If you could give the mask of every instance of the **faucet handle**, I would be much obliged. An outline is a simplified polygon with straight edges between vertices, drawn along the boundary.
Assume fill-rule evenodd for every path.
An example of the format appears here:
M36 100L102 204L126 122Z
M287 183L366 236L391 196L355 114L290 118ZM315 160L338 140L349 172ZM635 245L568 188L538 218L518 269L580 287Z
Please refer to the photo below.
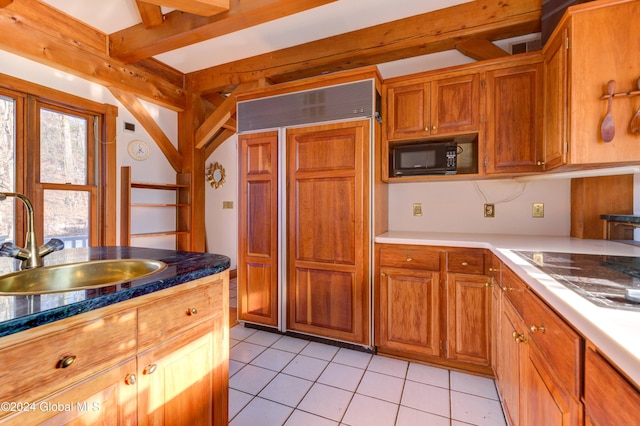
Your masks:
M55 238L53 238L41 246L40 245L39 251L39 255L42 257L54 251L56 251L64 249L64 242L59 239Z
M12 257L16 258L20 260L25 260L29 258L30 253L26 250L17 246L12 242L5 242L0 248L0 256L8 257Z

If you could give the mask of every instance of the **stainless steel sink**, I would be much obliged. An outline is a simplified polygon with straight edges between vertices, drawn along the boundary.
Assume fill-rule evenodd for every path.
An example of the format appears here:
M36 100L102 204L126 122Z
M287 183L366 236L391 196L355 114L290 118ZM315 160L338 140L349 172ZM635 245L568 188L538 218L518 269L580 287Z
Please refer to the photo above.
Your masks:
M166 263L160 261L143 259L119 259L115 260L102 260L43 267L16 272L0 276L0 295L23 295L52 293L101 287L117 284L150 276L167 268Z

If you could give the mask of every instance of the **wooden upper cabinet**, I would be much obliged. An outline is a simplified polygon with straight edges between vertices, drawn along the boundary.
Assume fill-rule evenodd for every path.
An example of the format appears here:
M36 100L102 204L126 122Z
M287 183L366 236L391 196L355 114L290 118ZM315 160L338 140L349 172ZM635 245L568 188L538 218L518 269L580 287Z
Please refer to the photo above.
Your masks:
M470 133L477 131L479 126L480 80L478 72L465 75L435 80L414 81L405 83L397 83L389 86L387 94L387 140L405 140L453 134Z
M638 90L638 68L630 65L640 63L640 27L635 17L640 16L640 1L612 1L608 2L591 2L570 8L544 49L547 65L545 95L549 97L545 102L545 138L547 146L566 136L568 143L568 164L575 165L637 163L640 159L640 135L631 133L629 129L630 121L640 107L640 96L615 96L612 102L612 115L616 134L611 142L605 142L601 136L601 124L607 112L607 99L601 99L607 92L607 85L610 80L616 81L615 94L624 94ZM566 50L568 57L566 61L562 58L562 49ZM561 75L565 62L567 66L565 75ZM566 126L561 124L566 118Z
M556 37L549 41L545 48L543 75L543 109L544 115L542 128L544 169L552 169L567 163L568 136L568 112L567 108L568 90L568 35L567 28L562 28Z
M278 137L277 132L260 133L241 135L239 139L239 229L238 294L238 319L270 326L278 326L278 204Z
M542 121L542 63L536 63L489 71L487 75L487 109L488 113L487 130L487 173L513 173L537 171L541 171L543 166L541 129Z

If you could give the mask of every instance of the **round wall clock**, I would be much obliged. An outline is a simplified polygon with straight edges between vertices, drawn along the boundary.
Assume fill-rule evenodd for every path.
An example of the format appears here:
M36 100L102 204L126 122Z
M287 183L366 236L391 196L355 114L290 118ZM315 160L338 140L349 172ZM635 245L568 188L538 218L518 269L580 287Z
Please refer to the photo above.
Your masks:
M140 140L134 140L128 143L128 152L131 157L136 160L141 161L146 159L149 155L150 151L148 145L144 142Z

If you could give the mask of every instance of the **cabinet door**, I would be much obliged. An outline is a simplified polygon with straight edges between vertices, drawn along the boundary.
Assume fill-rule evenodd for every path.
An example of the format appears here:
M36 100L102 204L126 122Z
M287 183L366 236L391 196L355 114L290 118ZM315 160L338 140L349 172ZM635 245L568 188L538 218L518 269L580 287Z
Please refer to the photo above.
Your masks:
M542 130L543 134L543 160L545 169L551 169L563 165L567 162L568 130L568 33L565 27L545 47L543 89L543 109L544 113Z
M447 358L485 366L490 366L491 314L491 291L490 280L487 276L464 274L456 274L448 273L447 278Z
M66 425L136 425L136 393L137 389L135 379L130 379L136 372L136 359L131 360L63 390L40 401L33 402L30 409L2 419L0 424L7 425L25 425L34 424L51 426Z
M175 425L179 424L200 425L227 424L227 412L214 412L214 398L218 397L213 391L217 373L222 373L218 366L225 361L214 356L214 327L211 321L189 331L138 356L138 425Z
M474 132L478 130L481 104L480 99L480 80L478 73L444 79L436 80L431 83L431 112L430 135L440 135L469 132Z
M542 164L542 139L541 135L542 115L542 98L541 94L542 80L542 64L531 64L492 71L488 73L487 78L488 85L487 108L489 112L487 127L487 173L512 173L517 172L540 171Z
M387 96L388 108L387 114L388 118L387 136L389 140L398 139L404 139L429 136L430 132L430 83L426 82L388 88Z
M582 414L582 404L570 396L568 392L563 389L563 384L557 383L549 369L549 360L543 356L534 342L528 341L527 356L525 360L524 371L522 383L523 392L521 404L523 425L568 426L581 424Z
M440 276L438 272L393 268L381 268L379 287L377 294L377 302L379 306L379 314L377 318L376 344L382 351L386 349L430 356L440 356L440 309L439 282Z
M371 244L369 235L370 211L369 179L370 167L369 159L370 123L366 120L293 129L287 130L287 198L288 202L287 215L287 329L366 345L370 344L369 333L370 288L369 271Z
M520 400L525 397L521 390L521 380L520 376L526 351L526 335L523 321L514 309L509 301L503 297L498 340L498 358L497 362L498 374L498 386L502 396L505 413L509 419L509 424L516 426L520 425Z
M278 182L278 139L277 132L270 132L248 135L241 135L239 139L240 148L239 175L239 228L238 291L238 319L270 326L278 326L278 210L277 206Z

